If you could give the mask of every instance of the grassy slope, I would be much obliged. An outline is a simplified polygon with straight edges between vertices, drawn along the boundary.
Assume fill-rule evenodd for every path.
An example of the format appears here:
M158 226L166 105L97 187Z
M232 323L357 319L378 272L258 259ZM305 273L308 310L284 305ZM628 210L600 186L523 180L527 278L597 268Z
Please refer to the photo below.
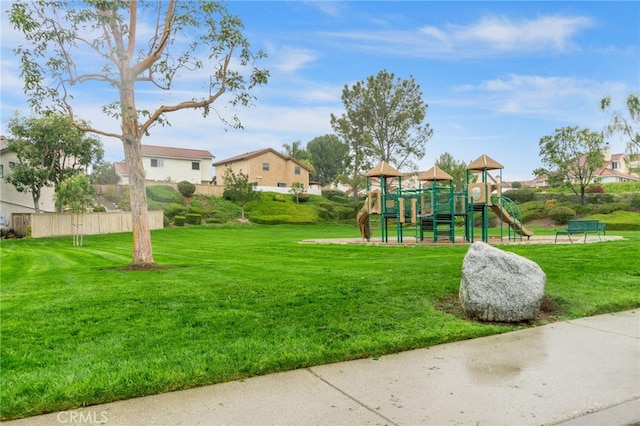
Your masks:
M17 417L229 380L277 371L386 353L507 331L514 326L476 323L436 310L437 301L456 295L466 246L413 247L298 245L303 238L357 237L358 231L353 226L302 226L192 227L160 230L153 233L155 259L167 268L139 273L121 269L130 259L131 239L125 234L86 237L84 248L73 248L69 239L3 241L0 253L2 287L0 352L1 418ZM640 306L640 265L629 260L640 258L640 233L622 233L632 238L625 242L567 246L507 246L503 247L538 262L548 275L547 294L564 307L564 319Z

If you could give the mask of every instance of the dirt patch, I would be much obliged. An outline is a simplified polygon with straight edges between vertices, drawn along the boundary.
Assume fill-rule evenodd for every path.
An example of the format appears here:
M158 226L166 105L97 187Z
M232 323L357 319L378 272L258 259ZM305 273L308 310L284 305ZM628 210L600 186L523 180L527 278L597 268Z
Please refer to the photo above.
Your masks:
M561 301L556 301L545 295L543 299L539 313L535 320L527 322L517 323L503 323L507 325L521 326L525 325L536 326L556 322L558 321L558 317L563 314L562 305ZM449 295L437 301L435 307L439 310L464 320L482 322L476 319L470 317L465 313L457 294L453 295ZM495 321L491 324L498 324Z
M154 263L152 264L130 264L125 267L114 269L117 271L123 272L136 271L149 271L164 270L172 267L160 265Z
M534 225L545 228L550 228L548 229L561 227L564 225L559 225L555 223L552 219L547 217L547 218L536 219L534 220L528 221L525 225L525 227L528 226Z

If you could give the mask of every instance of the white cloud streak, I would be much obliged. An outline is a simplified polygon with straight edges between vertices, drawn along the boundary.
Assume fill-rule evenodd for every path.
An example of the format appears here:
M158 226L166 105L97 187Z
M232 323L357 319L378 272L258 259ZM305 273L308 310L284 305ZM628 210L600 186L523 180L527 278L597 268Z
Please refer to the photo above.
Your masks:
M490 57L507 54L520 55L535 53L555 53L577 48L572 40L576 35L594 25L593 19L580 16L569 17L557 16L542 16L534 19L516 20L503 16L486 16L468 25L445 24L440 26L428 25L412 30L358 31L325 33L321 34L330 41L364 51L374 51L381 54L433 58L451 57L456 58L471 58Z

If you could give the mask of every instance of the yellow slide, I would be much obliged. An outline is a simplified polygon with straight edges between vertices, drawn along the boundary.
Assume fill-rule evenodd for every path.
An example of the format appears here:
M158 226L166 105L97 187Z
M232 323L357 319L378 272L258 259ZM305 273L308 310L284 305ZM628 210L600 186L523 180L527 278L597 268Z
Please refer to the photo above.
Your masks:
M501 205L494 205L496 204L490 206L499 218L505 223L507 223L512 226L515 231L520 233L524 236L529 237L533 236L533 232L528 230L518 221L517 221L512 217L509 214Z

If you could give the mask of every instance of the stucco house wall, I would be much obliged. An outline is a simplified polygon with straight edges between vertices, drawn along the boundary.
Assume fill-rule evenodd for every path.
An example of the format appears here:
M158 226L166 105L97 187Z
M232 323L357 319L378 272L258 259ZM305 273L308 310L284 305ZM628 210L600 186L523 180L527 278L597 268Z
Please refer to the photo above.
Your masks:
M209 151L203 150L156 146L150 145L142 145L143 166L145 171L145 179L148 181L165 182L175 182L186 181L196 184L209 184L212 179L212 163L214 156ZM119 179L119 184L125 185L128 184L128 169L125 162L114 163Z
M294 182L300 182L308 192L311 188L309 184L309 176L311 171L307 166L288 156L282 154L270 148L249 152L213 163L217 185L224 185L224 177L227 169L231 169L236 174L243 173L249 176L249 182L254 184L259 189L277 192L277 188L288 191Z

